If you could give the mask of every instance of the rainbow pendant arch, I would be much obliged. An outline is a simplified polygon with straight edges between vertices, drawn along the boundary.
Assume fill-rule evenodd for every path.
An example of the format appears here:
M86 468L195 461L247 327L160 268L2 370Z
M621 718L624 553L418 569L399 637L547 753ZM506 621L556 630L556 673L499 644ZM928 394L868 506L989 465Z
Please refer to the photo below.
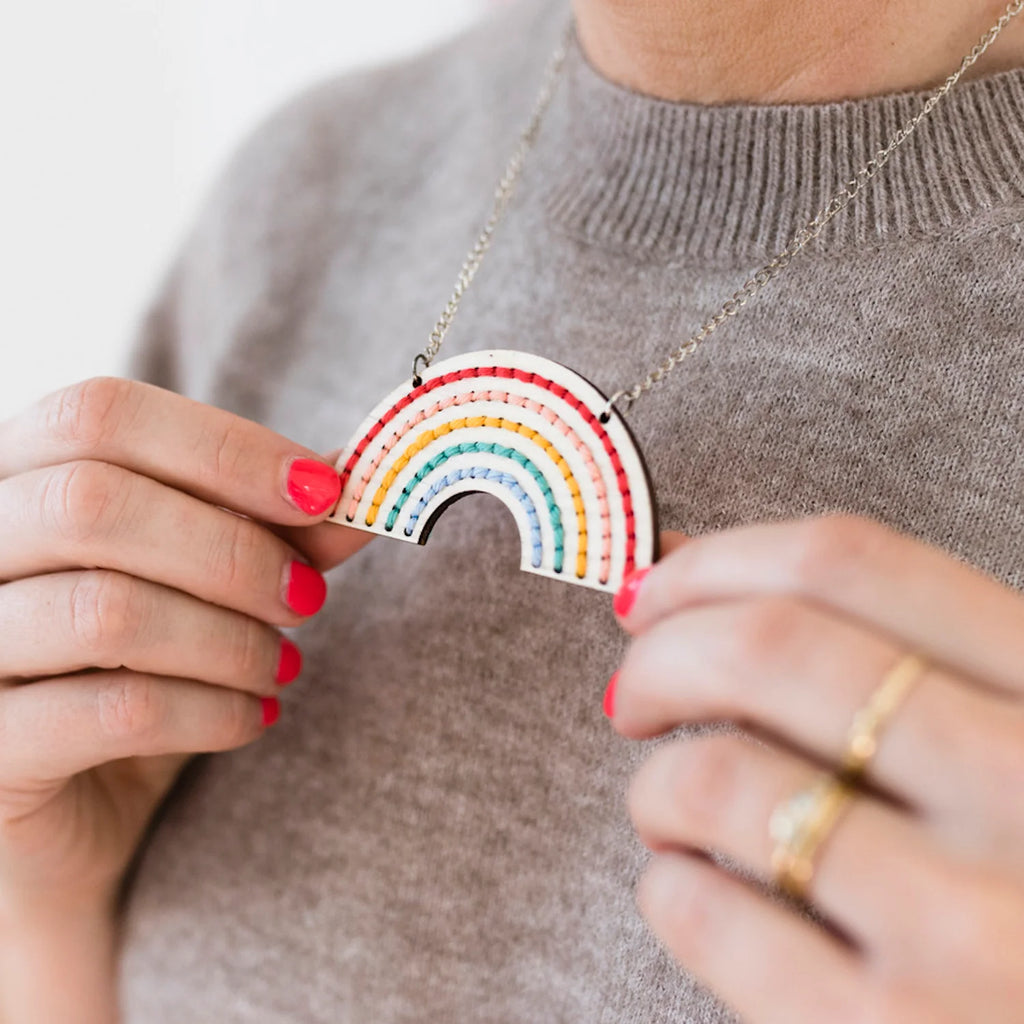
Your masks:
M460 355L428 367L419 380L395 389L366 418L336 462L342 485L341 500L329 521L423 545L444 508L467 493L490 492L508 508L519 527L522 571L614 593L628 574L653 563L658 549L653 495L642 457L623 419L613 410L603 423L607 399L585 379L561 364L523 352L497 350Z

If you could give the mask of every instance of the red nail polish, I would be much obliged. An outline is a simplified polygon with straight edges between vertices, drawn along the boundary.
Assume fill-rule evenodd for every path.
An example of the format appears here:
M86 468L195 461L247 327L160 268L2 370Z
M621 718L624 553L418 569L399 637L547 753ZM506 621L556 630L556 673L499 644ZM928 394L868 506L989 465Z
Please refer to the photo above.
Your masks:
M278 684L284 686L294 681L301 672L302 664L302 656L298 647L285 637L281 641L279 660L275 680Z
M313 568L297 561L292 561L290 568L289 579L286 590L286 602L291 609L302 616L312 616L321 609L326 599L327 585L323 576Z
M280 713L280 701L275 697L261 697L262 723L265 728L271 726L278 720Z
M618 670L612 676L606 688L603 700L603 710L605 715L610 719L614 717L615 695L616 687L619 675Z
M289 469L287 484L287 492L293 503L303 512L311 516L318 516L331 509L338 501L341 491L340 477L331 466L307 458L300 458L293 461Z
M650 566L636 571L626 578L620 589L614 597L613 606L614 612L621 618L626 617L634 606L642 582L650 570Z

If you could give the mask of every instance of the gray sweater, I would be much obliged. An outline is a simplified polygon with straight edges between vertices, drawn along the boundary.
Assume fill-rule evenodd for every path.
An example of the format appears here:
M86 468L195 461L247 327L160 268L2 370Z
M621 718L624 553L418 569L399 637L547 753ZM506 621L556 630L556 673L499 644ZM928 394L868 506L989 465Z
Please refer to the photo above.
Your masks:
M450 508L424 548L380 539L333 573L327 609L299 634L308 669L285 696L282 721L255 746L194 762L157 821L128 893L122 989L127 1024L556 1024L657 1024L722 1021L729 1015L662 952L636 912L632 891L645 858L626 817L623 791L650 746L618 738L601 714L601 692L625 647L606 596L518 572L519 537L500 502L477 494ZM911 531L1024 588L1024 70L965 84L894 160L860 203L836 220L810 252L628 416L648 459L665 527L696 534L748 522L850 510ZM529 0L435 51L393 67L334 80L304 95L257 131L221 179L147 323L135 370L141 376L243 414L324 452L342 446L367 412L407 375L482 221L567 15L561 4ZM568 364L608 393L634 380L734 290L915 108L921 97L892 96L818 106L710 107L654 101L605 82L575 48L512 208L448 338L445 355L485 348L524 348Z

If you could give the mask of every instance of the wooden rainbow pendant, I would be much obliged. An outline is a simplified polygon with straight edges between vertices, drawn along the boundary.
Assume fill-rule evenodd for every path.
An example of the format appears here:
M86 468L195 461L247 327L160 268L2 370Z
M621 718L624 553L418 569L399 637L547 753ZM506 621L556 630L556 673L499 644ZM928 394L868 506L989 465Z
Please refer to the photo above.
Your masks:
M574 371L542 357L515 351L484 351L457 356L427 368L420 379L394 390L370 413L338 460L343 496L329 520L373 533L424 544L436 520L450 503L468 493L487 492L501 500L515 518L521 539L523 571L613 593L633 570L653 564L658 550L653 496L642 457L623 419L612 409L603 421L608 399Z

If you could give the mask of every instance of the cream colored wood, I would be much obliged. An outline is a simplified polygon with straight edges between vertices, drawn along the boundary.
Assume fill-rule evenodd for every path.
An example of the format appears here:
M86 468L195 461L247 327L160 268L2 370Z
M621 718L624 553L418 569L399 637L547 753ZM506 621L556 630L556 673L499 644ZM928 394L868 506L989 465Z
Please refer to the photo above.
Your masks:
M616 592L628 571L650 565L656 556L657 530L653 497L642 457L623 419L612 409L607 423L597 423L607 407L607 398L577 373L560 364L532 354L503 350L468 353L447 359L424 370L419 388L409 380L393 391L365 418L336 463L343 480L342 498L330 521L384 536L425 544L431 525L452 500L466 493L485 492L503 502L515 519L522 543L522 570L608 592ZM356 457L358 445L397 405L412 396L412 401L391 416ZM634 518L630 529L623 480Z

